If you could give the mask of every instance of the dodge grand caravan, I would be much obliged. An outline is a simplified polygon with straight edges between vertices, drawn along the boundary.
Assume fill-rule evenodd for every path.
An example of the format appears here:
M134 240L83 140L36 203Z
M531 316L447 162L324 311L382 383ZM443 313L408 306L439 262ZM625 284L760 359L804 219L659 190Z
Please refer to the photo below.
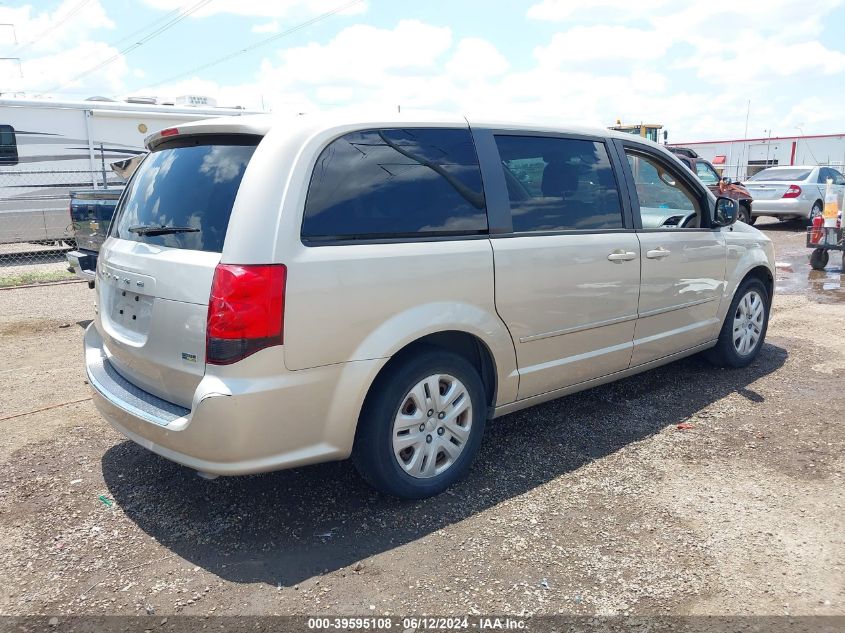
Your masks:
M86 369L99 411L118 431L149 450L204 473L238 475L351 457L366 480L389 494L414 499L439 493L467 473L489 419L704 351L719 366L743 367L757 356L765 337L773 289L772 243L754 227L736 223L736 202L714 196L671 153L649 141L614 132L401 114L389 119L251 116L197 122L156 133L146 140L150 151L127 185L96 269L96 318L85 334Z

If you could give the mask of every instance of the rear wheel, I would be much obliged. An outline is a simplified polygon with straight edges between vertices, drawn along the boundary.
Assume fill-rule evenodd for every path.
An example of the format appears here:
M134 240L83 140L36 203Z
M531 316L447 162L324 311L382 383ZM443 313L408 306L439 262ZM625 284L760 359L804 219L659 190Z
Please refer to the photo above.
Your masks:
M392 371L386 372L374 385L361 414L352 457L357 469L368 482L382 492L406 499L418 499L438 494L465 476L478 450L486 421L486 407L483 384L475 368L461 357L438 349L430 349L408 358Z
M770 306L769 294L765 286L759 279L751 278L743 282L734 297L724 323L716 346L707 352L707 358L717 366L730 367L745 367L757 357L765 338L768 323Z
M812 219L823 214L823 205L821 201L816 201L813 206L808 217L807 221L809 225L812 225Z
M810 265L815 270L823 270L826 266L829 260L829 251L818 248L813 250L810 256Z

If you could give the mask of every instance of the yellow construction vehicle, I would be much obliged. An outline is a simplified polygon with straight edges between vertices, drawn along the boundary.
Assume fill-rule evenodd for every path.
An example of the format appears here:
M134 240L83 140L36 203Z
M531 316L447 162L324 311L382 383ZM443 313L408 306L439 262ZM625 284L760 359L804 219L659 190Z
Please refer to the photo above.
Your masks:
M608 127L610 129L640 136L655 142L659 142L659 131L664 127L660 124L646 124L642 123L638 124L622 124L620 119L617 119L616 125ZM666 134L664 131L664 143Z

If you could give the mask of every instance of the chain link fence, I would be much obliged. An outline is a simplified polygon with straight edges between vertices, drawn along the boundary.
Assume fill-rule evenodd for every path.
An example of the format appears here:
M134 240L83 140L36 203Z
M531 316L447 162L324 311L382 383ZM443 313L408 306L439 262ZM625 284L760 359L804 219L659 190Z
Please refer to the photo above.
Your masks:
M774 166L787 167L791 165L780 163L776 160L770 160L766 161L753 161L749 163L721 163L713 165L719 175L729 177L735 181L743 181L769 167L776 167ZM845 173L845 163L838 161L833 161L829 162L818 163L818 167L830 167L842 173Z
M66 252L76 247L75 227L70 212L70 193L83 190L102 189L104 180L109 188L120 188L125 184L116 174L85 170L68 170L0 169L0 287L14 285L72 279L72 275L67 269ZM76 229L81 222L78 217Z

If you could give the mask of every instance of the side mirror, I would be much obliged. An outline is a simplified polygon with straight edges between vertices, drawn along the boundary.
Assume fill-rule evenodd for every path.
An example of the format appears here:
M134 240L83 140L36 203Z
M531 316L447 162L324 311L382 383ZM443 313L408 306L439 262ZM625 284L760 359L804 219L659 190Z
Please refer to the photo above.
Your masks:
M729 177L726 176L721 179L724 184L727 185L731 185L732 183L732 181L730 177Z
M714 217L714 225L721 227L725 227L733 225L737 220L738 204L735 200L724 197L718 197L716 201Z

